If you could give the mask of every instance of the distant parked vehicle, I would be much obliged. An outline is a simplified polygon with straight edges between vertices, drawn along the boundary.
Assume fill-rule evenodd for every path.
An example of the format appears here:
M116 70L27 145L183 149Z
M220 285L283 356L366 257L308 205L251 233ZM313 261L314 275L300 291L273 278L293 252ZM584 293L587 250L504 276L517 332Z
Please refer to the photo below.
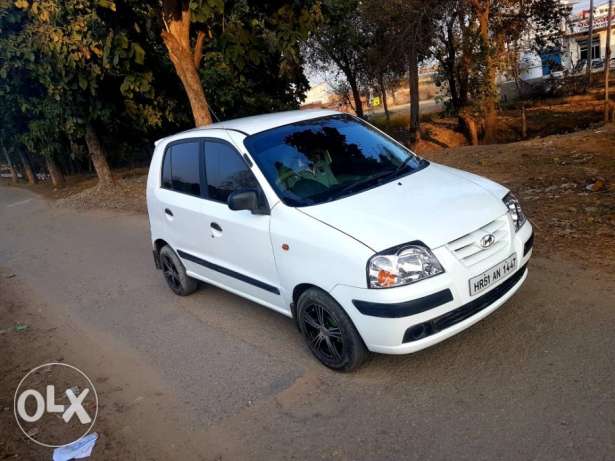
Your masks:
M604 60L602 59L596 59L592 60L592 71L596 71L603 70L604 66Z
M0 177L5 178L12 178L11 172L9 168L4 166L1 166L0 169ZM21 178L21 175L18 171L17 174L18 178Z
M592 60L591 65L591 72L599 72L604 70L604 59L598 58ZM573 74L577 75L587 71L587 60L583 59L578 61L573 70ZM612 58L610 66L613 67L615 64Z

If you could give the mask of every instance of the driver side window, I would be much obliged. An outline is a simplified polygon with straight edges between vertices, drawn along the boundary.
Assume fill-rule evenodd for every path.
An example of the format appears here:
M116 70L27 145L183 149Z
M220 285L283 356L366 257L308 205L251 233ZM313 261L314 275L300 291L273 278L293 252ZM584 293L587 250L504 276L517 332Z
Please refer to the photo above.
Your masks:
M248 189L259 189L258 182L238 152L227 143L205 140L205 167L207 183L207 195L210 199L221 202L226 203L229 195L234 191Z

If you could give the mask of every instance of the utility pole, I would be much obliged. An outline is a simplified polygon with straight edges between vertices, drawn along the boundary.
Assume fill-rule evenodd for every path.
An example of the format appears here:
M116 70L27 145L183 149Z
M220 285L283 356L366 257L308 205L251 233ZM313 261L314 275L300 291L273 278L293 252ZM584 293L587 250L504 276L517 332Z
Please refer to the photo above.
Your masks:
M605 64L604 77L605 75L605 95L604 118L605 123L608 123L610 121L610 117L609 92L609 73L611 54L611 44L612 24L613 4L613 0L609 0L608 16L607 23L607 37L606 41Z
M591 87L591 75L592 69L591 69L593 50L593 24L594 4L593 0L590 0L589 32L588 49L587 68L586 73L587 71L587 86L588 92Z

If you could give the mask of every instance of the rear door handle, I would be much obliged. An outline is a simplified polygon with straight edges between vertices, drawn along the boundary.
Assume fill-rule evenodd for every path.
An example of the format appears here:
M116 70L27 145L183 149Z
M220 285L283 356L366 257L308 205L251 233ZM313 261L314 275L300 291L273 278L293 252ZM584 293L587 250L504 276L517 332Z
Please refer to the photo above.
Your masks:
M220 225L214 222L213 221L210 225L211 228L215 230L215 231L222 232L222 229Z
M164 209L166 210L164 210L166 214L172 217L173 216L174 216L171 210L167 208Z

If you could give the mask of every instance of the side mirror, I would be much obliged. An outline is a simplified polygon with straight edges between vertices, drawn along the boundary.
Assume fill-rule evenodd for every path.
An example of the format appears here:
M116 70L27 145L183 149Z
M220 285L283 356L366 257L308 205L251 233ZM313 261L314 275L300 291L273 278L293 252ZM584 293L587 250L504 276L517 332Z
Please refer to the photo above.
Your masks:
M249 210L252 214L263 215L267 215L271 212L266 202L265 198L261 196L258 191L251 189L253 190L242 190L233 192L229 195L227 203L230 209L235 211L244 210Z

